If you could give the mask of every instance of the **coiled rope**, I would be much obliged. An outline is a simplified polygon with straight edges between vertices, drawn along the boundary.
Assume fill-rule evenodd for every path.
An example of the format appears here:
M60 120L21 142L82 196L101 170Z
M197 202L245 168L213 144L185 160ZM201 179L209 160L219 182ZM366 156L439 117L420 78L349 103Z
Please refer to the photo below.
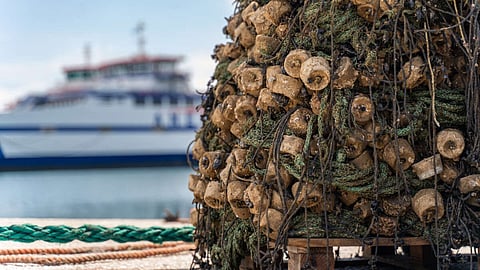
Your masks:
M152 256L172 254L184 251L192 250L196 247L191 243L186 243L181 241L158 244L145 244L141 243L133 244L124 244L112 246L98 247L60 248L38 248L16 249L0 250L0 263L24 263L48 265L77 264L101 260L113 260L136 259L144 258Z
M193 234L195 227L191 226L172 228L153 227L145 228L123 225L110 228L97 225L85 225L75 228L63 225L42 227L30 224L0 226L0 241L13 241L29 243L40 240L52 243L66 243L76 240L92 243L110 240L121 243L143 241L149 241L153 243L118 244L114 246L97 247L33 248L11 249L0 250L0 263L28 263L50 265L73 264L102 260L136 259L159 255L170 254L191 250L196 247L191 243L184 243L193 241Z

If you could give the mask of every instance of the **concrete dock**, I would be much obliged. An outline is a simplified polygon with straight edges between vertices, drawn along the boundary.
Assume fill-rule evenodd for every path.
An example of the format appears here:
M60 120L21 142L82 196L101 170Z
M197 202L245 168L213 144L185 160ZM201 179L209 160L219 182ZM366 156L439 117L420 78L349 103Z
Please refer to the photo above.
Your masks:
M120 259L98 260L81 263L54 265L46 265L30 263L0 263L0 269L13 270L37 269L42 270L91 270L95 269L102 270L138 270L171 269L189 269L191 265L193 252L192 250L188 250L177 253L151 256L143 258L129 259ZM121 225L130 225L142 228L146 228L154 226L159 226L165 228L191 226L187 221L169 222L159 219L44 219L0 218L0 226L5 226L27 224L32 224L40 226L57 225L65 225L76 228L86 224L91 224L104 226L109 228ZM112 241L108 241L96 243L87 243L75 240L69 243L50 243L42 241L38 241L31 243L25 243L10 241L0 241L0 253L7 250L30 249L47 249L51 248L66 249L84 248L94 250L96 249L101 250L106 247L113 248L128 244L123 244ZM352 258L363 255L364 251L360 246L349 246L343 247L338 251L341 258ZM456 252L467 254L471 252L470 248L466 247ZM134 245L149 244L149 242L135 242Z

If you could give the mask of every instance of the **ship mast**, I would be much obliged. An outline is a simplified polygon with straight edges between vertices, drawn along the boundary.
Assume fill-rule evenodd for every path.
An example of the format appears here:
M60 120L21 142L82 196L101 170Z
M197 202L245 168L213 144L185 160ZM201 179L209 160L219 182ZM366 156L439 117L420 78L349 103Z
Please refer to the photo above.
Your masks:
M145 25L143 22L139 22L134 30L137 36L137 43L139 54L140 55L144 55L145 53L145 45L146 43L144 35Z
M84 46L84 51L83 49L85 64L86 66L90 66L91 60L91 48L89 43L86 43Z

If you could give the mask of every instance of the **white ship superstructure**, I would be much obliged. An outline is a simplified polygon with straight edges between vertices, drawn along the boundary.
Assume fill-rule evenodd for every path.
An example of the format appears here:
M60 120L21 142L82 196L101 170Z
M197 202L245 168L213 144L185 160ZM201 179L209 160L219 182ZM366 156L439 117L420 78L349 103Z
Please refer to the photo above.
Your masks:
M187 75L176 70L176 64L181 59L173 57L152 57L144 55L94 66L89 65L65 68L66 80L65 84L44 94L30 95L17 102L14 108L8 112L0 115L0 169L87 167L102 167L186 164L186 152L188 144L194 139L195 131L200 125L200 117L195 108L200 102L200 96L189 90Z

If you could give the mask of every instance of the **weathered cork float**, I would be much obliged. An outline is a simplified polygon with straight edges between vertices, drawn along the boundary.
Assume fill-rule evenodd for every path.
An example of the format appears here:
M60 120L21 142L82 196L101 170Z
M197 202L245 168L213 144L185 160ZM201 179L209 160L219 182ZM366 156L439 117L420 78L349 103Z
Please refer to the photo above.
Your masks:
M343 244L338 239L358 243L389 238L393 246L417 242L432 244L437 267L452 263L450 249L463 246L480 247L480 115L479 50L480 45L479 2L445 0L435 1L355 0L321 1L295 0L237 0L235 12L227 21L224 31L231 41L216 46L212 56L218 64L201 103L203 125L191 147L195 165L187 187L193 192L195 209L192 213L192 221L196 227L195 239L197 247L193 264L204 269L283 269L284 256L289 249L289 268L332 269L334 257L329 255L331 246ZM306 240L327 240L322 248ZM304 260L301 254L317 254L313 260ZM304 243L293 247L292 242Z

